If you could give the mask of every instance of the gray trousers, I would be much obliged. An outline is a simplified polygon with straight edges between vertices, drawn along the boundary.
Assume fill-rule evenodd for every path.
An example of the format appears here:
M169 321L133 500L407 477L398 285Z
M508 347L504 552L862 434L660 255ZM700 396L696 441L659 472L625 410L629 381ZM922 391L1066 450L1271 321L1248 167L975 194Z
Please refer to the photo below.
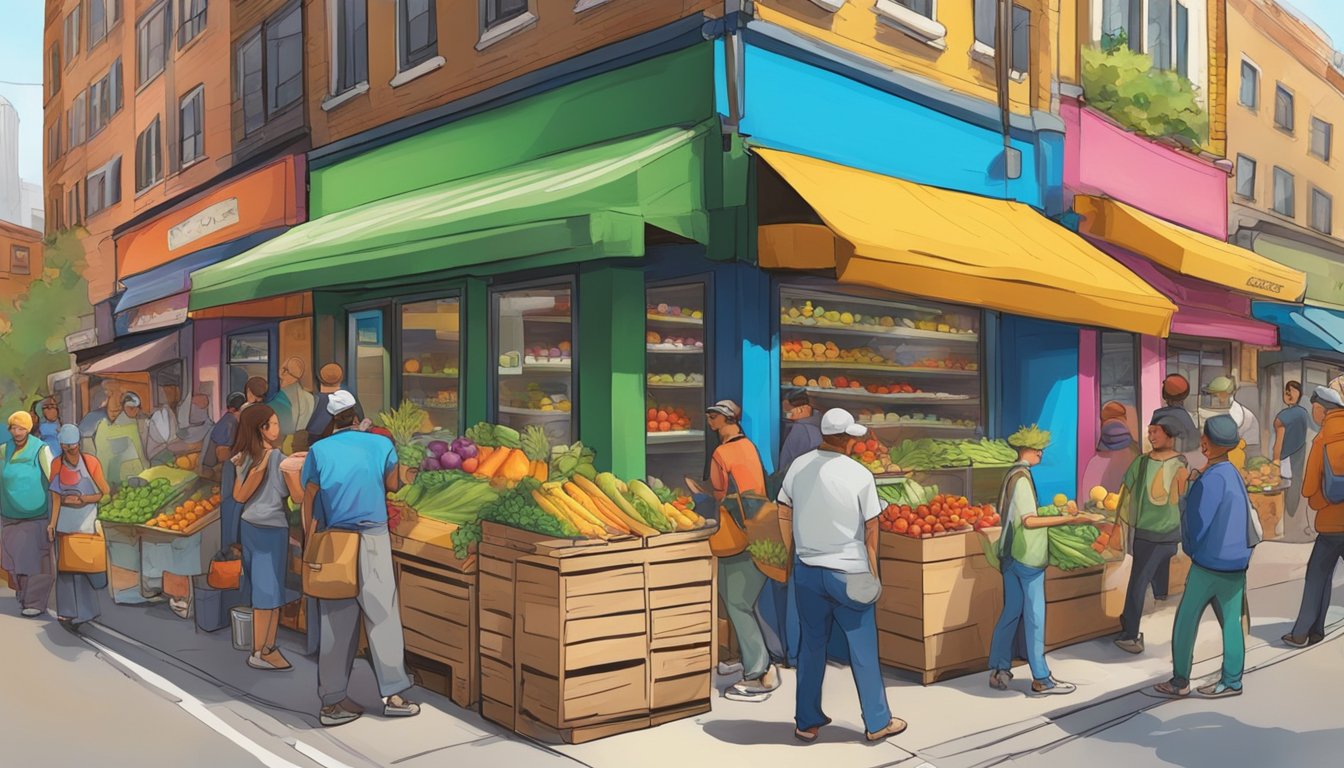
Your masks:
M318 601L320 623L318 685L322 706L332 706L345 700L352 666L357 651L361 614L364 619L372 666L381 696L386 697L401 693L413 687L405 669L405 648L388 530L384 528L371 532L361 532L358 570L360 583L358 596L350 599Z
M738 642L744 669L744 679L753 680L761 677L769 667L770 657L762 630L756 614L756 604L768 579L756 566L750 554L744 552L732 557L719 559L719 592L726 606L729 619Z
M1284 493L1285 512L1282 523L1282 538L1289 542L1306 542L1312 540L1307 531L1310 527L1308 506L1302 495L1307 451L1303 449L1289 457L1293 476L1289 481L1289 486ZM1267 537L1271 532L1265 531Z
M99 590L106 587L106 574L63 573L59 571L56 576L56 604L58 617L68 619L76 623L82 623L96 619L100 614Z

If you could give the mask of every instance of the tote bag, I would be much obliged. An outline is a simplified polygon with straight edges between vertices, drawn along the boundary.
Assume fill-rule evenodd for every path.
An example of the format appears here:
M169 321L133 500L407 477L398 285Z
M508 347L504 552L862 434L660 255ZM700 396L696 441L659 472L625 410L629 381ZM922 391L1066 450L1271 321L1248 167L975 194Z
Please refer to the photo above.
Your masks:
M360 534L352 531L327 530L315 533L304 550L302 576L304 594L319 599L347 599L356 597L359 591L358 568Z

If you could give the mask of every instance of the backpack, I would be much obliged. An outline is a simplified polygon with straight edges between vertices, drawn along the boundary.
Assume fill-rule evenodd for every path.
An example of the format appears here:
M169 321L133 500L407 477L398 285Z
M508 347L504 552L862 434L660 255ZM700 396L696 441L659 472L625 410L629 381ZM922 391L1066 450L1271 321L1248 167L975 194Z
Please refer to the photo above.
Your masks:
M1333 471L1327 447L1322 450L1322 462L1323 468L1321 485L1323 494L1329 503L1334 504L1344 503L1344 475L1338 475Z

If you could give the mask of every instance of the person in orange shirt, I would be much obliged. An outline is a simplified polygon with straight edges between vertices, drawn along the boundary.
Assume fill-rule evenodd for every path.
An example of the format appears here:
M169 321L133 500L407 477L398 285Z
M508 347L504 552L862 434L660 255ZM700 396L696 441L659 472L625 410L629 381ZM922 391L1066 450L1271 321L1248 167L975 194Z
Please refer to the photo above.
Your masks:
M764 701L779 685L779 670L771 663L767 646L754 608L767 580L746 549L745 535L735 536L736 523L728 516L719 514L720 528L711 539L711 547L718 557L719 592L724 601L741 653L741 664L719 664L720 675L731 675L741 671L744 679L725 691L725 698L742 701ZM713 453L710 469L713 509L718 513L720 502L733 493L747 492L765 495L766 485L764 469L757 449L741 430L741 408L731 400L721 400L706 410L707 427L718 435L720 444ZM711 506L710 494L700 492L697 499L697 508ZM687 479L692 491L697 491L696 484Z

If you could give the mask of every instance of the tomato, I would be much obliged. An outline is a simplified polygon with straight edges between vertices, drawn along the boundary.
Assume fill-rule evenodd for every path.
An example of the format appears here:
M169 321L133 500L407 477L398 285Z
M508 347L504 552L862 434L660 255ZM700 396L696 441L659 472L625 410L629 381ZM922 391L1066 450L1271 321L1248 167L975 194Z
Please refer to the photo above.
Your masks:
M901 533L907 532L910 528L909 522L903 519L900 519L895 522L893 527L896 532Z
M917 514L922 517L929 514L930 510L929 505L919 505L916 510Z
M922 529L919 524L909 526L908 531L909 535L917 537L921 535Z
M934 525L933 530L936 533L942 533L946 531L946 527L943 524L939 523Z
M932 526L937 523L937 518L933 515L929 515L924 518L924 523L928 526Z

